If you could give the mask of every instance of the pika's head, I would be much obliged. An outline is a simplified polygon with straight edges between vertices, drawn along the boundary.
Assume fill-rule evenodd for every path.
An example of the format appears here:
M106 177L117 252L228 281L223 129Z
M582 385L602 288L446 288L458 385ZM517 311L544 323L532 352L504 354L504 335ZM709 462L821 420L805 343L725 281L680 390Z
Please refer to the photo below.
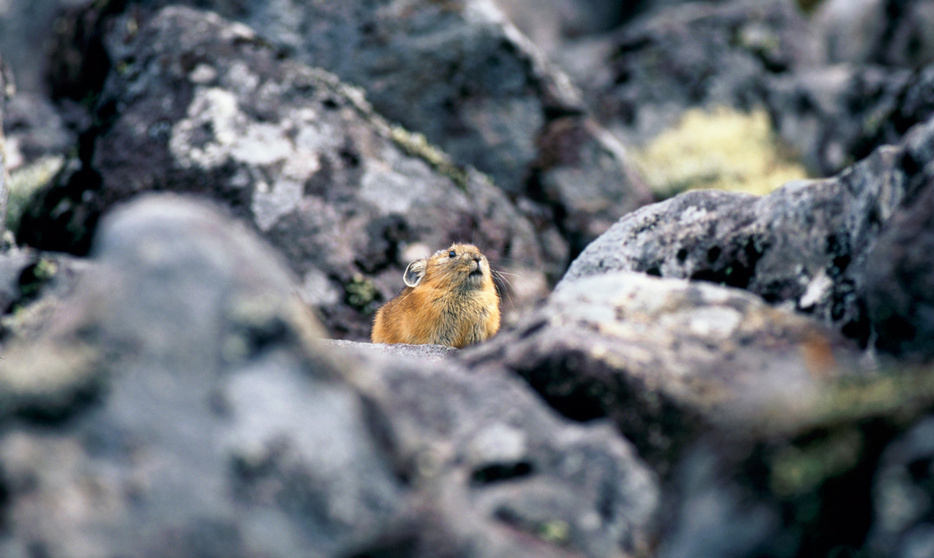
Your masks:
M465 290L493 288L492 273L487 258L481 253L477 247L470 244L453 244L447 249L438 251L429 257L412 262L406 269L404 275L404 282L408 287L415 288L424 282L440 288L457 288Z

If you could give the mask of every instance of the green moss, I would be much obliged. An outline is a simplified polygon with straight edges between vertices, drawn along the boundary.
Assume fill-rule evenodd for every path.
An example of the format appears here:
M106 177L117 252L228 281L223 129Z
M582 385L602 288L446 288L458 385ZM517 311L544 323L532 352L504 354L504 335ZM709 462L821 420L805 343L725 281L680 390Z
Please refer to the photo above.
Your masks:
M367 313L372 311L377 292L375 285L371 281L360 274L356 274L345 287L346 300L351 306Z
M418 157L424 160L439 172L453 181L457 187L463 191L467 192L468 175L466 171L452 162L446 154L430 143L423 134L411 132L400 126L391 126L390 132L391 139L408 155Z
M849 470L858 463L863 447L862 435L856 429L851 429L803 447L791 446L783 448L772 462L770 483L772 491L780 497L800 496L817 488L826 480Z
M64 165L64 157L58 156L48 156L40 159L30 164L15 170L10 177L10 188L6 226L11 231L17 231L24 211L33 195L52 180Z
M570 535L570 527L567 522L560 520L553 520L541 523L538 527L537 531L540 538L548 543L560 545L568 542Z
M787 182L808 177L804 166L790 155L771 128L767 113L762 109L747 113L721 108L710 112L693 109L686 112L678 125L660 134L647 146L633 151L633 160L654 192L663 198L691 189L718 189L740 191L757 194L766 194Z

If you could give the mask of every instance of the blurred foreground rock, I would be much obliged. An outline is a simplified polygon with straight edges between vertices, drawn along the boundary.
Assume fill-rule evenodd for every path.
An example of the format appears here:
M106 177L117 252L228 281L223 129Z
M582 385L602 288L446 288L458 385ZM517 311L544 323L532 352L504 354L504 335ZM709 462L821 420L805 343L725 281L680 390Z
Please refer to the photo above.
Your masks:
M0 554L7 556L93 557L100 556L362 556L401 553L407 556L637 556L646 551L653 531L659 486L626 443L608 426L571 425L546 408L519 380L498 372L476 377L452 361L429 362L355 351L352 346L326 350L316 338L323 332L293 293L294 281L276 255L249 230L206 204L163 195L119 208L105 218L95 239L92 264L77 288L36 331L6 339L0 364L0 418L5 424L0 446L5 529L0 538Z

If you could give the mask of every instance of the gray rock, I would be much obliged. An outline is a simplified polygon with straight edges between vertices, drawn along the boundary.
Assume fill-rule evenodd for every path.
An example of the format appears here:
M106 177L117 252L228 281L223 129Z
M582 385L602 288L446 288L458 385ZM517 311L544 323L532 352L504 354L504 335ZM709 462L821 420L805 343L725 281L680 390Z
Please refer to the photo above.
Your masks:
M928 417L919 422L889 445L883 454L873 484L873 505L876 519L870 533L868 545L878 556L905 558L925 556L934 552L932 534L934 530L934 486L931 481L934 467L934 418Z
M6 109L7 102L13 90L13 86L9 72L3 60L4 59L0 59L0 235L5 231L7 208L10 192L6 142L4 135L4 128L3 126L6 115Z
M521 198L529 216L545 215L535 221L542 234L562 233L574 254L623 214L652 200L649 192L631 168L621 144L590 117L575 87L510 23L491 0L456 0L452 2L382 0L375 4L358 0L332 5L325 2L289 2L238 4L220 0L188 3L246 23L288 55L336 74L342 81L362 87L378 113L423 135L449 153L456 163L472 165L487 175L512 198ZM168 4L167 0L147 0L134 3L149 9ZM551 255L560 267L567 264L563 248Z
M876 347L906 359L930 360L934 355L934 300L931 295L934 290L934 175L929 168L927 184L913 201L894 215L867 256L864 278L860 285L860 294L865 298L869 316L877 336Z
M571 425L542 407L532 390L503 371L469 372L450 359L437 367L416 366L412 357L392 358L364 349L354 357L384 364L355 367L371 372L355 374L355 382L377 405L391 426L395 458L404 464L409 483L416 488L423 509L412 519L414 541L408 543L405 556L642 556L648 551L659 499L655 477L646 470L629 444L621 440L608 424ZM376 556L400 547L391 538L368 550ZM447 541L434 540L442 532Z
M766 197L710 191L689 193L642 209L620 220L604 235L589 246L573 264L559 286L587 276L618 270L637 271L653 275L710 281L749 290L770 303L788 305L842 331L847 336L865 345L871 338L871 326L859 288L867 268L875 266L866 259L884 226L903 204L910 204L933 171L925 164L934 153L934 121L916 127L900 146L884 147L831 180L790 183Z
M811 319L768 306L757 297L743 291L699 282L657 278L631 272L608 272L561 283L545 307L529 315L515 328L461 355L471 366L502 365L524 377L551 405L570 418L584 421L608 415L658 471L666 473L698 435L711 429L743 435L776 427L810 405L823 380L849 365L853 355Z
M599 41L609 44L589 50L602 57L599 64L583 64L580 72L572 72L572 78L584 89L586 98L608 128L627 142L642 144L675 123L686 109L696 107L712 109L723 105L745 111L761 104L771 77L815 64L820 60L816 44L810 35L802 15L792 0L736 0L723 3L690 3L659 10Z
M137 29L131 14L115 21L105 43L113 63L96 115L105 124L86 136L79 165L68 167L55 186L45 191L24 215L19 237L22 242L51 249L80 251L88 244L97 216L117 202L150 190L192 191L227 203L236 215L245 218L286 257L292 269L299 274L303 299L317 308L328 329L336 336L361 339L368 336L371 311L402 289L401 276L414 251L430 252L456 241L471 241L480 246L495 266L517 273L512 301L520 308L543 295L547 265L531 223L522 217L505 195L475 170L459 168L422 139L390 125L372 111L360 93L328 73L287 60L245 26L223 20L214 14L175 7L166 9Z
M866 157L875 149L883 145L899 143L911 128L928 120L934 113L934 98L931 93L934 82L934 66L930 65L916 70L894 69L872 66L837 66L779 77L772 81L766 100L777 130L783 139L797 150L812 173L819 176L831 175Z
M206 202L161 195L122 206L107 215L94 242L94 263L74 295L59 305L36 337L7 340L0 363L0 458L5 520L0 546L2 556L41 554L58 558L105 556L355 556L399 552L409 556L499 557L643 556L654 532L658 488L655 478L609 425L571 425L543 406L525 385L505 373L474 375L452 361L407 358L387 352L359 351L346 342L328 350L316 339L322 330L294 294L294 279L274 252L251 231Z
M919 67L934 62L934 41L929 30L934 23L934 5L927 0L825 0L815 13L813 26L816 34L824 42L828 58L832 62L844 62L858 64L870 63L890 66Z

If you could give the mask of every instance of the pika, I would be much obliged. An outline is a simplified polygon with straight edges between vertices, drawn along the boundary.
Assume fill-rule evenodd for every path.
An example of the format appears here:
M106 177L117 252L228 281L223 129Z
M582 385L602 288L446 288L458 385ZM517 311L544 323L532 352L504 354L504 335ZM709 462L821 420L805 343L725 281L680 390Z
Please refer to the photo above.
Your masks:
M493 281L492 274L487 258L472 244L454 244L446 250L441 250L429 257L410 263L404 273L403 278L406 288L397 296L380 308L375 317L371 338L374 343L440 344L459 348L485 340L496 334L500 326L500 299Z

